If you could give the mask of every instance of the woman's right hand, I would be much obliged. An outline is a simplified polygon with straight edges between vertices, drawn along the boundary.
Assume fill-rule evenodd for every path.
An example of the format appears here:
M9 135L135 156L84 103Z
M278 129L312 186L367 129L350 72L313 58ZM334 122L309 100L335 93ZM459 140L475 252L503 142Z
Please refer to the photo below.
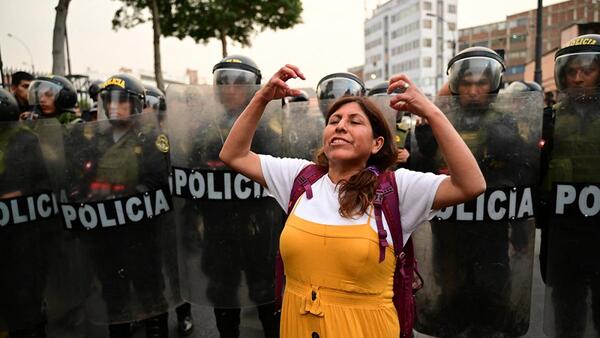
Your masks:
M263 87L257 92L255 96L264 100L265 104L275 99L279 99L290 96L296 96L301 94L301 90L290 88L286 82L286 80L299 78L305 80L304 74L295 65L287 64L274 74L264 87Z
M389 81L388 94L394 93L397 90L401 92L390 98L390 107L399 111L408 111L422 118L427 119L427 116L431 113L439 110L421 91L406 74L400 74L392 77Z

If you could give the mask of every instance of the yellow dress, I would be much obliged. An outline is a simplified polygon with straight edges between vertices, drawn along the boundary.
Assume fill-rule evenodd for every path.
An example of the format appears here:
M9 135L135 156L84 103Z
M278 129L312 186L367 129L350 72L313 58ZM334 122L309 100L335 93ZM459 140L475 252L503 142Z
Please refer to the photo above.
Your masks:
M400 329L396 310L392 302L395 261L391 247L386 248L386 259L379 264L379 247L377 234L369 225L371 214L367 223L356 225L324 225L305 220L295 215L293 210L288 218L280 240L280 249L285 268L286 281L281 314L281 338L388 338L399 338Z

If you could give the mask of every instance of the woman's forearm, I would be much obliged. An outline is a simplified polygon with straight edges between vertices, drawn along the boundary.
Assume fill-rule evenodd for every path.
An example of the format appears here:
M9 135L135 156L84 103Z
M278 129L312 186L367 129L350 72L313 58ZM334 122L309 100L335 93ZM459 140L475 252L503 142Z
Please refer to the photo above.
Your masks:
M462 192L465 198L474 198L485 190L486 184L482 173L472 153L447 118L437 107L432 105L427 115L427 119L432 129L433 134L438 144L445 161L448 166L450 176L452 184Z
M257 128L258 124L268 102L259 95L255 95L247 106L235 122L232 127L227 138L224 143L219 156L221 160L234 169L236 169L234 166L236 160L249 156L253 137Z

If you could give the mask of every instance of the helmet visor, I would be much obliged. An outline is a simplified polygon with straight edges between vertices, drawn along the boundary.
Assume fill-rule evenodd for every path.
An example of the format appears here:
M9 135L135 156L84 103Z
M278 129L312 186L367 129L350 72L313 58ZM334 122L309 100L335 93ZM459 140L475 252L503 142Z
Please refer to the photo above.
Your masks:
M253 85L257 84L258 80L258 76L252 72L240 69L217 69L213 75L213 85Z
M164 111L166 107L165 106L164 99L154 96L149 95L147 94L145 99L145 103L144 112L148 111L159 112Z
M105 90L100 92L99 97L98 112L98 119L102 118L106 118L110 120L126 120L132 115L141 112L142 103L138 95L134 95L122 90Z
M503 71L503 67L501 63L493 59L485 57L469 57L455 62L448 71L449 75L449 86L452 93L460 95L469 94L469 89L477 88L479 93L486 94L497 92L500 87Z
M54 102L58 96L62 88L62 87L55 83L44 80L36 80L31 83L29 87L28 97L30 105L39 106L47 106L51 104L54 105Z
M564 90L570 88L592 88L600 86L600 53L578 53L559 56L555 61L555 77L558 90Z
M344 96L363 96L364 89L362 85L354 80L348 78L340 77L334 77L325 80L318 85L317 90L317 96L319 100L332 100L337 99Z

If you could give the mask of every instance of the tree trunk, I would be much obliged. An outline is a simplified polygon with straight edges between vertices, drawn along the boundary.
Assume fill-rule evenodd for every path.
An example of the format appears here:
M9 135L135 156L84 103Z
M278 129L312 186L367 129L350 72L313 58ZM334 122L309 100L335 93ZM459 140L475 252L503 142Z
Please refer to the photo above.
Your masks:
M222 31L220 31L220 38L222 46L222 57L224 58L228 55L227 48L226 34Z
M55 7L56 13L53 35L53 45L52 52L53 62L52 73L58 75L65 75L65 40L66 22L68 11L68 7L71 0L59 0L58 5Z
M164 82L162 72L161 60L160 43L161 30L160 26L159 15L159 11L157 1L159 0L152 0L151 3L152 18L153 28L154 62L154 68L156 83L158 88L164 92L165 90Z

